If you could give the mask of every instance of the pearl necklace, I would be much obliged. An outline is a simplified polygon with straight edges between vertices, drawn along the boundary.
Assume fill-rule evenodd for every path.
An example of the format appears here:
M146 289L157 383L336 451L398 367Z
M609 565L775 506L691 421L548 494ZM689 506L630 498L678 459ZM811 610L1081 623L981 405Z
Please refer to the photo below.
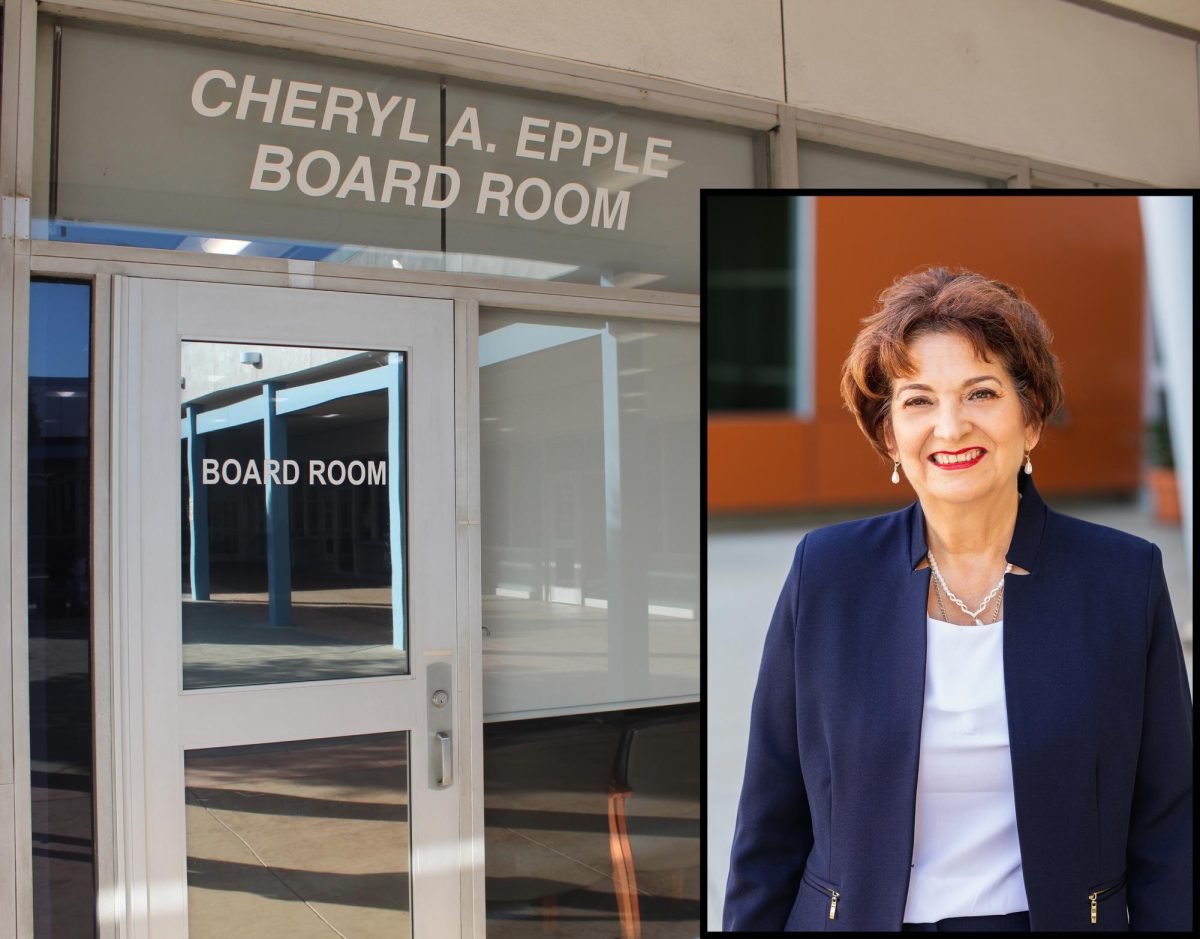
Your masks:
M929 550L928 555L931 568L941 589L961 610L965 614L974 620L974 625L980 626L984 625L977 617L984 611L1004 585L1004 578L1012 569L1012 564L1008 563L999 581L986 596L978 609L973 612L949 589L939 569L933 553Z

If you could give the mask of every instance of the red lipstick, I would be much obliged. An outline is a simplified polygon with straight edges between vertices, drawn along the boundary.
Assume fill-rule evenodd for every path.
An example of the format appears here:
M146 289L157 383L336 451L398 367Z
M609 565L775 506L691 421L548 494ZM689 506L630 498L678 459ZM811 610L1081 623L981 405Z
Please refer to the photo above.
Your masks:
M966 469L978 464L987 453L986 448L976 447L969 447L954 451L937 451L929 456L929 461L940 469L947 470L959 470ZM946 464L940 464L933 458L938 454L952 455L956 456L973 450L981 450L980 455L973 460Z

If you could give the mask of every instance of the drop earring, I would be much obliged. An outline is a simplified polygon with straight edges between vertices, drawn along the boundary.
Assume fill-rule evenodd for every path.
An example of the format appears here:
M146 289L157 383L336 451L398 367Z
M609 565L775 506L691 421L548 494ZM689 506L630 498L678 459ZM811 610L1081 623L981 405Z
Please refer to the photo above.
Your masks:
M1029 452L1027 450L1025 454L1025 458L1024 473L1027 475L1032 475L1033 470Z
M894 461L894 468L890 478L893 484L899 484L900 479L898 471L899 465L900 465L898 461Z

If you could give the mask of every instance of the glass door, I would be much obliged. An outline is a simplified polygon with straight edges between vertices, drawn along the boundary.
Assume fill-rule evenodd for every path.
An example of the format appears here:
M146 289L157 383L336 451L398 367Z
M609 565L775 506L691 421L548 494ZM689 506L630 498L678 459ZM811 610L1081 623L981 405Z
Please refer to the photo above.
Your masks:
M161 937L456 936L465 931L460 883L468 883L470 781L458 771L470 729L456 692L467 678L459 673L456 569L453 302L307 290L117 278L114 291L113 398L114 635L118 638L118 848L131 934Z

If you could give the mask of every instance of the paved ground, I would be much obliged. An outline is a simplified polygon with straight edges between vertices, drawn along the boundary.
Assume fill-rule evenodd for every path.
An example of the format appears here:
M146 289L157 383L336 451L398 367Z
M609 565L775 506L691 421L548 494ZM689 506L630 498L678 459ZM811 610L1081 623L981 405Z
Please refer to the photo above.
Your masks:
M780 589L788 571L795 546L805 531L838 521L876 513L872 510L774 518L709 521L708 545L707 648L706 688L708 726L707 773L707 928L719 929L730 845L744 764L750 705L765 632ZM1163 552L1164 567L1191 680L1192 642L1192 592L1181 528L1157 524L1141 506L1131 502L1050 500L1050 504L1059 511L1135 534L1157 544Z
M336 936L406 936L410 934L409 831L407 788L407 733L350 738L333 742L313 742L193 751L186 758L189 932L196 937L254 936L258 939L324 939Z
M391 587L346 587L335 589L293 590L291 627L270 626L266 593L259 591L213 593L209 601L193 602L187 593L182 596L184 689L408 674L407 651L392 646Z

